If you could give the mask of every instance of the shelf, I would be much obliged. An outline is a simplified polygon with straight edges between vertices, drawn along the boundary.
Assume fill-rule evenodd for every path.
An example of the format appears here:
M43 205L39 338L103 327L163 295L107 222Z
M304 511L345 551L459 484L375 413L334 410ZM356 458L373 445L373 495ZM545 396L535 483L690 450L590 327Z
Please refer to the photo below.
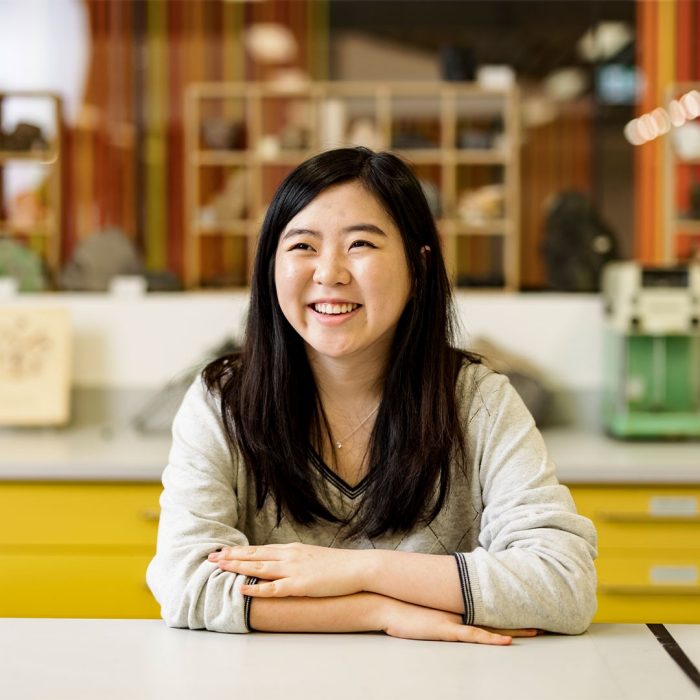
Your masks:
M493 149L464 149L454 151L454 156L455 160L458 164L471 165L505 165L508 161L508 155L501 150Z
M191 227L197 236L211 236L222 235L247 237L251 235L249 232L251 228L256 222L249 220L240 220L236 221L208 224L196 223Z
M468 235L491 236L505 236L509 235L510 222L502 219L492 221L481 224L474 224L456 219L454 229L455 234L461 236Z
M246 164L250 156L247 151L243 151L205 150L196 151L192 156L194 165L207 166L244 165Z
M436 148L397 149L391 148L392 152L398 155L405 160L417 164L441 164L443 160L443 155L441 150Z
M503 280L502 290L519 288L519 116L517 87L507 90L485 90L475 83L441 82L336 82L318 81L289 91L264 83L201 83L189 85L185 99L185 154L186 288L196 289L207 279L233 274L250 279L252 250L243 255L231 249L219 267L211 250L204 256L201 250L216 236L246 237L254 241L273 193L288 171L324 149L326 142L351 147L350 138L379 145L378 150L388 149L413 166L419 178L430 181L430 200L443 213L437 224L448 272L453 279L464 272L477 280L491 276ZM238 112L245 115L245 149L218 150L202 148L202 102L214 99L235 100ZM503 206L498 219L474 226L457 218L463 187L475 188L486 181L503 186ZM220 217L248 215L245 220L214 223L200 217L200 210L217 202ZM245 182L245 200L241 189L211 167L227 167ZM354 130L361 118L371 121L362 138ZM477 140L458 140L469 129L484 137ZM270 98L290 98L289 114L284 100L275 108ZM465 253L465 249L484 247L484 256ZM335 101L342 103L338 110L325 108ZM226 199L232 192L240 196L235 202ZM285 150L283 143L305 147ZM496 291L499 287L486 286L484 290Z
M3 215L8 218L0 220L0 238L32 239L32 250L41 257L49 275L56 275L60 268L62 225L63 188L62 165L63 120L61 96L53 91L0 91L0 111L13 100L39 100L50 108L52 125L41 129L43 136L33 149L13 150L11 140L3 140L5 148L0 150L0 167L4 172L5 177L0 178L0 197L6 202L7 208ZM11 206L11 201L16 195L10 191L13 171L36 170L42 177L26 194L32 199L26 201L27 209ZM31 221L35 217L40 217L39 221Z
M297 151L285 150L280 150L278 153L269 155L257 152L252 154L252 159L254 163L264 165L283 165L296 166L308 158L316 152L312 150Z
M36 162L47 165L52 165L56 163L58 156L56 152L52 151L0 151L0 163L12 161L25 161Z
M0 220L0 237L5 237L9 235L44 236L48 236L52 235L50 222L46 220L35 224L31 226L24 226L18 225L11 221L4 220Z

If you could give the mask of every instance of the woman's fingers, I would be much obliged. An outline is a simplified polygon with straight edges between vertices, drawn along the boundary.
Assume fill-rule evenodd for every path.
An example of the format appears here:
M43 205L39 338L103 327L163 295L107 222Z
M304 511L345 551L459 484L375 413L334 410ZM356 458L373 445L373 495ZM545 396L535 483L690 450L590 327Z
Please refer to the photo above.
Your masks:
M283 575L282 568L279 562L273 561L251 561L228 559L220 559L216 561L209 559L218 565L220 569L234 573L260 578L273 579L278 578Z
M459 640L467 642L492 645L510 645L512 641L512 635L501 634L477 627L461 625L458 629Z
M277 560L282 558L281 553L276 545L263 545L261 546L243 546L223 547L219 552L212 552L209 556L209 560L224 560L228 559L235 560L245 560L249 561L260 560Z
M285 578L279 580L259 583L251 585L245 585L241 586L241 594L254 597L285 597L293 594L289 593Z

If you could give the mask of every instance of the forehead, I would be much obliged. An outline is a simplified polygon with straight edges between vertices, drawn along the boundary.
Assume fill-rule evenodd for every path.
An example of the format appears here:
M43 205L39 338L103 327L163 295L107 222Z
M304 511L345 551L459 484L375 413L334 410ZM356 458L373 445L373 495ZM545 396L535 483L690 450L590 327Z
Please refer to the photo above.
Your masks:
M388 229L398 232L392 218L377 197L359 182L354 181L331 186L320 193L289 221L284 230L303 224L309 225L313 221L329 224L336 223L346 225L360 221L370 222L378 225L388 233Z

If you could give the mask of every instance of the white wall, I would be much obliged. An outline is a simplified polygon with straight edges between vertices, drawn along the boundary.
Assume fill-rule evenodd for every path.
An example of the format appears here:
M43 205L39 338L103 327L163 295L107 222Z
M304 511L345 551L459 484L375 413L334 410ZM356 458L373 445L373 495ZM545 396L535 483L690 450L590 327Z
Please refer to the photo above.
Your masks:
M102 294L24 294L2 304L29 306L63 306L70 310L74 332L73 383L78 386L137 387L157 387L199 362L228 336L240 337L248 300L246 292L150 294L134 299ZM600 301L598 295L459 293L457 303L463 341L467 345L476 338L483 337L539 367L547 375L550 386L587 389L600 387L602 375L601 320Z
M440 65L436 52L411 48L398 42L377 39L360 33L350 32L343 32L335 37L330 47L331 72L333 80L347 80L354 81L392 80L433 81L440 80Z

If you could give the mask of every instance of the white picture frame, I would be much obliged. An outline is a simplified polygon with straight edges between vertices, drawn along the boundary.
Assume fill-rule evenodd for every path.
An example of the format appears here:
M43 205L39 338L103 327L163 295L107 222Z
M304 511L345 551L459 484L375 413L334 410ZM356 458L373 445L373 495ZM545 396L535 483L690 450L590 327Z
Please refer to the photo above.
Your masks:
M0 426L49 426L66 424L70 416L71 357L72 348L70 314L65 308L41 308L16 306L0 308Z

